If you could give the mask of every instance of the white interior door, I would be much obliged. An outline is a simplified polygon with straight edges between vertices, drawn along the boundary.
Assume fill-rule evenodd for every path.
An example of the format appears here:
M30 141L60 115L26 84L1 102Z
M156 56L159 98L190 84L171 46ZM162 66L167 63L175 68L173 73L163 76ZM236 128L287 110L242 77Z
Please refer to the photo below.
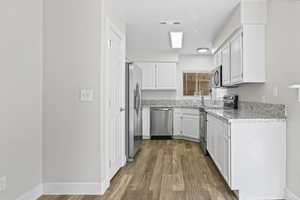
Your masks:
M109 79L108 83L109 97L109 116L108 124L109 122L108 143L109 141L107 156L108 154L109 168L109 175L111 179L114 176L122 166L125 159L125 112L121 109L125 107L125 51L123 38L116 31L112 26L108 26L108 59Z

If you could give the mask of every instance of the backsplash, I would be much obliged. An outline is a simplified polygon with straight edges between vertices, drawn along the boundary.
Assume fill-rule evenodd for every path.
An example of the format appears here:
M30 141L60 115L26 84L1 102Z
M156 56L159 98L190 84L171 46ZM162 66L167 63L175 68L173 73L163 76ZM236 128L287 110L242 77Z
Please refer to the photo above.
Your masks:
M254 112L262 115L266 114L274 116L274 117L285 118L286 116L285 114L286 106L281 104L270 104L258 102L251 102L241 101L243 102L239 102L239 111L242 112Z

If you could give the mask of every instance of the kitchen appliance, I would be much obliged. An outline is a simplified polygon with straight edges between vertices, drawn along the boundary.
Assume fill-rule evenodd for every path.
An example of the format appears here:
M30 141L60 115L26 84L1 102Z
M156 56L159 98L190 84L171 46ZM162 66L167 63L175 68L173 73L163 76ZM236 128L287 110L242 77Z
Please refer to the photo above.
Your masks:
M224 108L231 109L238 109L239 100L239 96L237 95L226 95L223 97L224 107Z
M204 108L200 108L200 130L199 128L200 132L200 147L202 150L204 154L204 155L208 155L207 146L207 113Z
M212 73L212 78L211 80L213 89L214 88L218 88L222 87L222 66L218 66L220 67L215 68Z
M136 154L139 150L141 146L143 141L142 136L142 107L141 103L142 99L141 97L142 79L142 70L137 66L132 63L126 63L126 102L126 126L125 124L126 132L126 153L127 161L129 162L133 161Z
M150 133L151 139L165 139L172 138L173 136L173 108L167 107L152 107L150 110Z

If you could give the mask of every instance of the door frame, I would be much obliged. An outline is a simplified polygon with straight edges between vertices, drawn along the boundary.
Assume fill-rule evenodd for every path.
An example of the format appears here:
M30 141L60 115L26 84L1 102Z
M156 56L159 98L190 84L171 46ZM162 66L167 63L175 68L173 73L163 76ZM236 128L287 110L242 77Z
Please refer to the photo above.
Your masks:
M106 117L109 112L109 106L110 102L109 95L110 88L109 79L109 70L108 65L109 55L108 51L109 49L108 36L110 29L114 32L120 37L121 41L122 51L123 53L122 58L124 65L124 96L125 94L125 74L126 52L126 38L125 33L123 33L106 15L101 22L101 56L100 81L100 150L100 172L101 192L103 195L110 185L110 181L112 177L110 177L109 156L109 145L108 147L109 139L109 129L108 122L110 119ZM121 139L122 147L122 167L126 164L125 139L125 134ZM125 112L122 117L122 121L124 122L124 132L125 130ZM125 108L125 95L123 105Z

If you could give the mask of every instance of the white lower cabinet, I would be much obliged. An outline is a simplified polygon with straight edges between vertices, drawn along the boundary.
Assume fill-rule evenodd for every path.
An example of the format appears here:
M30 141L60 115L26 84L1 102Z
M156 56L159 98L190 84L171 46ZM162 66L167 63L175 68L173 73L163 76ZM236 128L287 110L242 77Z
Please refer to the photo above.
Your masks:
M177 111L176 109L174 112L173 128L173 135L176 136L182 136L182 113Z
M174 131L174 136L178 136L192 139L197 140L199 140L200 136L199 133L200 129L199 122L199 111L196 109L175 109L174 112L174 121L173 125Z
M199 134L199 116L184 114L183 113L182 122L182 128L183 136L184 136L195 139L199 139L200 135Z
M174 109L173 114L173 134L176 138L177 137L195 140L199 140L200 136L199 133L200 129L199 122L199 111L196 109ZM143 139L150 139L150 107L144 107L143 110Z
M208 144L207 145L208 151L213 159L219 170L229 185L231 181L230 180L231 178L229 174L230 168L230 138L228 133L229 129L229 125L224 121L218 119L209 115L208 116L207 126L208 136L207 140Z
M143 130L143 139L148 139L152 138L150 136L150 107L143 107L142 115L143 117L142 122L144 123L142 124Z
M217 167L231 189L238 191L240 200L265 199L284 199L286 170L286 121L284 120L234 120L229 122L226 120L209 113L207 125L207 147L209 153Z

